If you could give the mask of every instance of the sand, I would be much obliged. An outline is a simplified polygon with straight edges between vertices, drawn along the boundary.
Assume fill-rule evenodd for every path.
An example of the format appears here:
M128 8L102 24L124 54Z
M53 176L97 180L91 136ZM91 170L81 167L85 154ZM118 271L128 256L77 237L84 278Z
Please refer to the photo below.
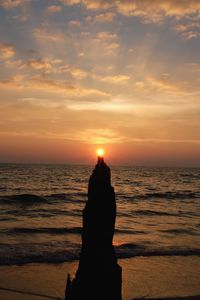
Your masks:
M187 300L191 299L200 300L200 258L195 257L140 257L128 259L121 259L119 262L123 269L123 300L144 299L160 300L161 299L170 300L174 299ZM54 265L52 264L32 264L21 266L0 266L0 300L33 300L56 299L64 299L65 284L67 273L74 274L77 266L77 262Z

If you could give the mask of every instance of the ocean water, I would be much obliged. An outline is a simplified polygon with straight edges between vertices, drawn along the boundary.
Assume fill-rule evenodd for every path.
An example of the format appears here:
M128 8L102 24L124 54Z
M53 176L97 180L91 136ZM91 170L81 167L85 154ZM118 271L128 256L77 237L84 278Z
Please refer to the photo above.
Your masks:
M82 213L87 197L87 188L88 180L93 168L88 166L48 165L35 165L1 164L0 169L0 265L18 265L32 263L60 263L78 260L80 251L82 219ZM115 248L118 257L125 258L144 256L148 257L153 256L200 256L200 169L176 168L115 167L111 167L112 177L112 184L116 191L117 210L116 229L114 239Z

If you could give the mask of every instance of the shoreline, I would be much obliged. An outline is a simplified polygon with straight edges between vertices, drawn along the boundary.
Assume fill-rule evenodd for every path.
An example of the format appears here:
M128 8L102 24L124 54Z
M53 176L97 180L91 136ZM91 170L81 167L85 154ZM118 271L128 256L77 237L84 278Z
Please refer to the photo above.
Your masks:
M36 300L43 299L62 300L64 300L64 298L47 295L36 293L30 293L22 291L11 289L4 288L0 287L0 297L2 292L10 293L12 295L10 296L13 300L14 293L16 296L16 294L20 295L20 299L22 299L21 296L23 295L27 297L28 294L29 300L33 300L38 299ZM170 297L164 298L166 297L158 298L150 298L146 297L140 298L135 298L135 297L129 300L199 300L200 298L200 293L199 295L178 297ZM9 296L8 294L7 296ZM4 296L5 298L5 295ZM15 298L16 300L16 297Z
M159 298L134 298L130 300L200 300L200 295L194 295L196 296L191 296L175 297Z
M200 264L199 257L136 257L138 258L119 259L119 264L122 268L123 280L123 300L200 300ZM31 264L20 266L0 266L0 299L9 300L36 300L53 299L60 300L64 298L67 274L74 275L77 269L78 262L70 262L72 263L54 264Z

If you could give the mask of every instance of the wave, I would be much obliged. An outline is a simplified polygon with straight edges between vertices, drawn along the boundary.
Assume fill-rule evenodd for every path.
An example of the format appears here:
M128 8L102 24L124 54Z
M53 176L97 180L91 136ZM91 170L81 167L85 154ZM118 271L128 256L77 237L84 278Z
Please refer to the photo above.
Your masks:
M6 229L2 229L0 230L0 234L16 235L25 234L44 234L61 235L72 234L76 234L80 235L82 232L82 227L70 227L72 228L61 227L55 228L57 227L52 227L34 228L20 227L16 227L14 228ZM147 234L150 232L146 231L138 230L118 229L115 229L115 234L127 234L131 235L140 234ZM11 219L7 218L9 219L5 219L6 221Z
M5 186L0 186L0 191L6 191L7 189L7 187Z
M172 216L173 217L185 217L189 218L194 217L199 217L199 212L184 211L170 212L160 211L147 209L147 210L140 209L138 210L133 210L127 213L128 212L118 212L118 217L130 217L132 218L137 216L150 217L164 217L164 216L168 217Z
M81 192L74 192L76 193L61 194L63 193L57 194L53 194L41 196L34 194L24 194L6 195L0 196L0 203L3 204L29 205L42 204L48 203L49 204L54 204L58 202L62 202L66 203L68 202L72 203L76 202L77 203L81 203L85 202L84 196L86 196L86 194Z
M40 195L28 193L24 194L2 195L0 197L0 203L10 205L8 204L24 205L24 206L49 203L47 204L54 204L58 202L71 203L85 203L87 194L83 192L79 191L75 191L68 193L55 193L47 195ZM148 193L136 195L126 195L122 193L117 194L117 200L120 202L126 200L126 201L135 200L141 200L164 199L185 199L200 198L200 192L184 191L179 192L158 192Z
M199 232L194 229L190 228L192 229L188 228L184 229L185 228L175 228L171 229L161 230L159 231L162 232L172 234L181 234L186 235L184 234L189 235L195 235L199 236Z
M14 217L1 217L0 220L0 222L5 222L10 221L8 222L15 221L16 221L16 218Z
M153 249L147 249L149 248L142 245L127 243L116 247L116 253L119 259L120 258L129 258L137 256L143 256L147 257L158 256L199 256L200 254L200 249L196 249L188 248L189 249L181 248L177 248Z
M188 177L192 179L199 179L200 177L200 175L196 173L197 174L187 173L180 173L180 176L183 177Z
M173 192L168 191L166 192L157 192L149 193L134 195L127 196L127 195L120 194L120 198L119 200L123 201L123 197L124 198L128 200L143 200L160 199L175 200L179 199L188 200L186 199L200 198L200 192L187 191ZM117 196L119 196L118 194Z
M69 210L53 208L39 209L38 206L31 207L31 209L30 210L28 205L28 209L24 209L22 210L20 206L15 209L9 210L11 209L1 212L0 210L0 214L4 214L11 216L12 219L13 215L15 217L23 217L21 216L32 218L42 218L40 217L47 218L64 216L77 217L81 217L82 213L83 212L79 209L73 209ZM1 218L0 221L2 221ZM23 208L25 207L24 205Z
M134 210L136 211L132 211L132 214L138 215L151 216L157 216L155 215L162 216L177 216L180 214L166 212L162 211L148 210Z
M80 245L78 244L68 242L55 242L43 244L17 244L13 245L7 244L0 244L0 265L20 265L32 263L58 263L71 262L79 259L80 251ZM178 256L200 256L200 249L187 248L174 248L152 249L142 245L130 243L125 243L120 245L116 245L115 248L116 254L118 258L123 258L140 257L171 256L169 257Z
M121 229L115 229L115 233L118 234L130 234L128 235L137 234L147 234L150 232L146 231L135 230Z
M31 194L18 194L16 195L4 196L0 196L0 202L6 204L17 204L26 205L41 204L47 202L48 202L46 198L37 195Z
M46 195L45 198L49 200L50 198L50 203L52 203L54 201L58 202L63 201L66 203L67 202L74 203L74 202L78 203L82 203L85 202L85 199L81 199L80 197L86 197L86 194L81 192L76 192L72 193L73 192L69 193L65 194L66 193L54 194Z
M0 233L12 235L21 234L55 234L57 235L62 234L60 235L69 234L81 234L82 230L82 228L81 227L63 228L50 228L46 227L42 228L28 228L18 227L16 228L8 229L4 229L0 230Z

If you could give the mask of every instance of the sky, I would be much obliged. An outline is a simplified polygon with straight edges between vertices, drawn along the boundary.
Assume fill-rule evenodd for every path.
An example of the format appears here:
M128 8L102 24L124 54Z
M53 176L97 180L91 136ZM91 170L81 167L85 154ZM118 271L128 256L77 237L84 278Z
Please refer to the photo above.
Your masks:
M39 163L63 163L92 164L95 159L95 150L99 147L104 147L106 159L110 164L160 166L200 166L200 0L30 0L0 0L0 162Z

